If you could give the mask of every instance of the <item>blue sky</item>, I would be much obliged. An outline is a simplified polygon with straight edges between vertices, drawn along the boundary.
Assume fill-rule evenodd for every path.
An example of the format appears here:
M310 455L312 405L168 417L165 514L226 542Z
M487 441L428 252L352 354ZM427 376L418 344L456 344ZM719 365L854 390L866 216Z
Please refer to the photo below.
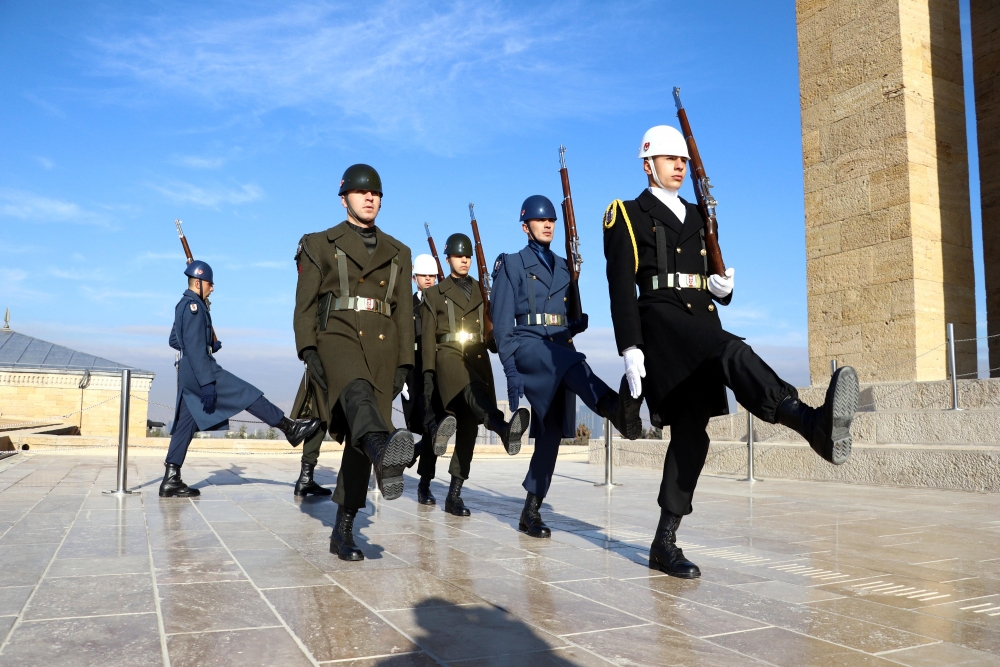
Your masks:
M680 3L370 2L360 14L354 2L127 2L67 3L56 12L44 3L10 0L0 3L0 299L17 331L156 371L154 399L173 403L173 352L166 345L174 305L184 288L183 259L172 221L181 217L196 257L211 262L217 274L213 313L224 347L219 362L262 388L279 405L290 405L302 367L295 357L291 321L296 275L292 258L300 235L327 228L343 219L335 188L347 165L366 161L380 171L386 192L378 225L422 253L426 248L422 223L428 220L440 246L451 231L468 231L467 204L474 201L489 260L524 244L517 220L521 200L534 193L560 199L557 146L565 144L585 261L582 282L592 330L577 340L612 385L622 372L613 346L599 219L610 200L637 196L646 182L636 155L640 137L651 124L676 123L670 89L679 85L719 200L720 236L727 264L736 268L736 298L721 314L726 327L746 338L793 383L807 384L805 269L800 129L794 6L793 1Z

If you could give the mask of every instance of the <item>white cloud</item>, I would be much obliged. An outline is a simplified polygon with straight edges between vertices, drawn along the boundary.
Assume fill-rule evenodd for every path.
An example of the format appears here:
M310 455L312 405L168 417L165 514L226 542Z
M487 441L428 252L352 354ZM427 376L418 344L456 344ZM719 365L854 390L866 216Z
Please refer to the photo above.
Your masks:
M220 157L211 158L196 156L177 156L174 160L175 163L189 168L206 170L217 169L224 165L226 160Z
M260 199L263 195L263 190L254 183L238 184L234 187L220 186L203 187L180 181L173 181L163 185L149 184L149 187L178 203L188 203L208 208L217 208L220 204L239 205L249 203Z
M55 164L52 160L41 156L35 156L34 159L37 163L45 169L50 170L54 168Z
M45 197L28 192L9 188L0 188L0 216L16 218L36 222L64 222L108 226L108 220L104 215L88 210L76 203Z

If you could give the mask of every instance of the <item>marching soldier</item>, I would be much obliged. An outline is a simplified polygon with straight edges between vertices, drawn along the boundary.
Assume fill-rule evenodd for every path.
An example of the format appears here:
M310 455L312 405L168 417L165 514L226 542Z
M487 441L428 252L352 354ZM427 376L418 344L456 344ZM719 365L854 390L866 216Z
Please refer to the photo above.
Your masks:
M431 436L436 453L443 453L451 434L456 433L456 443L450 466L451 481L444 510L456 516L469 516L470 512L460 496L463 483L468 478L479 423L498 434L509 455L520 452L521 439L529 424L530 415L527 409L515 407L509 424L497 406L493 376L489 355L484 339L484 304L478 282L469 275L473 245L468 236L457 232L448 238L444 249L451 275L438 285L425 290L422 311L422 348L425 404L429 404L437 391L448 414L437 425L435 413L430 409L425 416L425 432Z
M359 508L365 506L371 469L385 500L397 499L403 492L403 471L413 456L413 437L407 429L392 429L392 401L402 391L414 358L412 296L406 276L411 274L411 257L409 248L374 225L382 200L382 185L378 173L369 165L355 164L345 171L338 191L348 219L325 231L303 236L296 257L299 272L294 319L296 346L311 379L325 397L330 435L346 443L333 500L339 505L330 550L344 560L361 560L365 557L353 539L353 522Z
M416 288L413 297L413 312L415 335L414 367L409 372L406 383L408 389L401 394L404 417L408 428L411 432L424 434L420 442L415 445L413 458L408 467L419 461L417 472L420 479L417 490L417 500L420 505L436 505L436 500L430 489L430 482L434 479L437 456L445 454L447 439L445 439L445 447L433 447L424 430L424 419L428 409L439 415L444 412L440 397L435 388L428 408L423 390L423 369L421 344L422 336L422 325L421 308L425 291L437 283L437 264L430 254L420 254L413 259L413 281Z
M533 195L523 202L520 218L522 229L528 237L528 245L517 253L499 255L494 267L491 299L494 329L499 355L503 363L511 409L516 409L520 397L526 397L532 408L531 436L535 438L535 448L523 486L527 494L519 525L520 530L533 537L546 538L551 534L538 511L550 485L561 439L575 436L575 393L595 413L610 420L619 431L631 440L641 436L640 402L629 394L625 377L621 381L621 392L615 392L593 373L582 354L573 347L572 337L586 330L588 323L586 314L578 320L566 320L566 301L571 276L565 259L556 255L549 249L554 233L556 213L551 201L542 195Z
M683 516L692 512L691 499L710 445L706 429L710 417L728 413L725 387L732 389L738 402L767 423L780 423L800 433L820 456L836 465L847 461L851 448L850 426L857 406L858 382L854 369L842 366L832 377L824 405L817 410L800 402L795 388L781 378L738 337L722 329L716 305L729 305L734 287L734 269L728 269L724 275L708 275L704 222L698 207L677 196L687 172L688 150L682 133L669 126L655 126L644 134L638 157L642 159L649 186L634 201L614 201L604 214L604 241L612 316L618 349L623 358L632 397L645 397L653 425L672 427L658 500L662 512L650 552L650 567L681 578L700 577L700 571L676 545L676 531Z
M216 361L214 355L220 351L222 343L215 339L208 297L214 290L214 272L206 262L196 260L189 263L184 272L188 277L188 288L175 308L175 318L168 344L182 354L179 360L176 405L170 443L165 463L165 474L159 489L159 497L197 497L201 491L189 487L182 481L180 473L190 442L197 431L228 430L231 417L245 410L263 422L282 431L293 446L297 446L320 429L320 419L290 420L255 387L226 371Z

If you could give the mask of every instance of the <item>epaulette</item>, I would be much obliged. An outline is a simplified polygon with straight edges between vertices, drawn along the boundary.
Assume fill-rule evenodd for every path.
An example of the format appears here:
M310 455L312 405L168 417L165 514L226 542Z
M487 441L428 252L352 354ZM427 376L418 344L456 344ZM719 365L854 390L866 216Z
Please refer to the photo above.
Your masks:
M306 234L300 239L294 258L294 260L298 266L300 257L303 252L316 267L320 274L320 281L322 282L324 276L322 268L309 251L306 241L311 234ZM301 267L298 271L301 272Z
M633 229L624 203L621 199L616 199L607 207L603 219L603 229L606 231L613 227L617 219L617 212L620 209L630 237L633 249L634 257L634 272L638 272L639 261L637 245Z
M491 276L491 280L495 281L497 276L500 269L504 264L506 255L505 253L501 253L497 258L495 262Z

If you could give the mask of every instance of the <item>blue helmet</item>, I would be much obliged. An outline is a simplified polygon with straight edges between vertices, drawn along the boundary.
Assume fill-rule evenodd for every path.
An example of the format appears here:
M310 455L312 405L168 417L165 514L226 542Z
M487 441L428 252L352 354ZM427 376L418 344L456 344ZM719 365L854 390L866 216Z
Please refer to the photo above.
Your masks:
M523 202L520 215L520 221L523 222L533 219L546 219L553 220L557 219L556 211L551 201L546 197L542 195L532 195Z
M192 278L199 279L214 284L213 273L212 268L206 262L199 260L192 260L187 266L184 271L184 274Z

